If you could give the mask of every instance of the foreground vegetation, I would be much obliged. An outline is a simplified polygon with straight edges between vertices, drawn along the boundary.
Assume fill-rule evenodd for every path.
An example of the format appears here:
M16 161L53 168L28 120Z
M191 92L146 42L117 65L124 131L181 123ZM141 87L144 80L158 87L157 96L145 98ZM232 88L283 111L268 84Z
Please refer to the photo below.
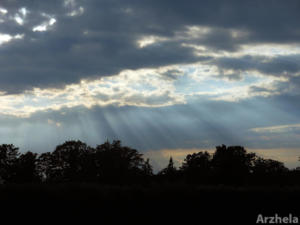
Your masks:
M14 145L0 145L0 175L2 183L0 190L1 207L0 212L2 220L6 217L10 220L36 219L39 224L45 221L57 222L75 220L83 220L85 225L94 222L106 224L132 223L147 224L172 223L191 224L195 221L200 224L255 224L258 214L271 216L278 212L281 216L300 215L297 205L300 199L300 173L296 170L289 170L281 162L259 157L254 153L248 153L242 146L218 146L213 154L202 152L187 155L180 168L176 168L171 157L168 165L156 174L153 174L149 159L144 160L143 155L136 150L126 146L122 146L120 141L106 142L93 149L80 141L68 141L56 147L55 151L39 154L28 152L21 154ZM43 220L39 220L37 216L42 216Z
M61 222L82 221L86 224L124 224L196 224L240 224L255 224L259 214L266 216L272 216L276 213L282 216L294 215L299 216L299 214L300 187L253 187L212 186L177 184L164 184L147 186L135 185L103 185L87 183L83 184L73 183L63 184L33 184L19 185L13 184L5 185L0 188L1 209L0 213L2 220L7 217L11 220L35 220L39 225L46 221L56 224Z
M141 184L145 185L155 183L159 184L164 183L178 183L197 184L216 185L220 184L231 185L292 185L299 184L300 180L300 171L287 169L282 162L270 159L264 159L258 156L254 153L248 153L242 146L217 146L213 155L206 152L200 152L187 155L180 168L176 168L171 157L168 165L156 174L153 174L149 159L145 160L142 154L136 150L126 146L122 146L120 141L106 142L93 148L80 141L68 141L61 145L58 145L54 151L43 153L39 155L31 152L20 154L17 147L11 144L6 144L0 145L0 177L1 183L56 183L77 182L109 184Z

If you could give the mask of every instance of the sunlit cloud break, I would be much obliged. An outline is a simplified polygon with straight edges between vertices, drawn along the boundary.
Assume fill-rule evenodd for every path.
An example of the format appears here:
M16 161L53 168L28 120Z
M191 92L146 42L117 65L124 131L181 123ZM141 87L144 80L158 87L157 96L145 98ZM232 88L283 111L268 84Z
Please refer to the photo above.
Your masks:
M80 83L67 85L63 88L48 88L44 89L38 88L19 94L15 94L11 95L3 93L0 96L2 114L8 114L18 116L28 116L36 111L58 110L64 107L72 108L78 106L84 106L88 108L95 106L106 106L110 105L123 106L158 107L169 106L179 104L185 104L196 97L206 99L213 101L226 101L233 102L258 96L266 97L272 95L280 94L273 85L281 78L264 77L252 74L252 82L247 82L240 80L233 81L229 80L223 80L216 75L219 72L212 66L200 64L191 64L189 65L176 65L151 69L125 70L117 75L109 76L94 80L82 80ZM253 87L263 89L263 91L253 92ZM250 75L244 75L246 79Z
M142 151L168 149L204 149L208 142L210 148L223 143L227 145L242 145L248 148L265 149L299 149L300 75L300 17L298 1L270 1L252 0L250 5L240 1L193 1L183 2L175 1L88 0L39 1L41 2L1 0L0 5L0 125L2 143L17 142L21 148L28 147L39 151L46 140L51 147L64 139L81 139L93 143L108 139L122 139L125 143ZM39 127L40 147L25 135Z
M287 125L280 125L276 126L264 127L254 128L250 129L251 131L259 133L281 133L290 131L299 130L300 130L300 124L289 124Z

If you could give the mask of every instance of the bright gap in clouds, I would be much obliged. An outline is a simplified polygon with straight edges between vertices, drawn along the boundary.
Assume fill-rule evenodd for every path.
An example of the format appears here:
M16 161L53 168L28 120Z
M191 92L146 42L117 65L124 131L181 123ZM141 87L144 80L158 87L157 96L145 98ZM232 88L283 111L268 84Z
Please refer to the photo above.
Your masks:
M22 39L24 36L24 34L18 34L14 36L12 36L8 34L1 34L0 32L0 47L3 43L4 44L13 40L14 39Z
M0 6L0 13L2 14L6 14L8 12L5 8L1 8Z
M207 3L196 1L183 5L168 1L83 1L79 0L45 1L38 2L2 0L0 5L0 135L2 143L14 143L24 150L31 149L35 151L52 150L57 145L68 139L80 139L91 145L99 144L107 139L121 139L125 144L143 151L169 149L174 156L181 156L185 150L213 149L218 144L241 145L253 149L294 149L299 148L299 114L300 78L299 11L289 2L269 4L258 0L246 5L237 1L228 2L214 1ZM181 148L181 154L174 151Z
M37 32L42 32L46 31L52 26L56 23L56 19L54 18L50 18L49 21L44 22L41 24L37 26L33 27L32 31Z
M279 125L275 126L263 127L254 128L250 129L252 131L258 133L283 133L289 131L293 131L295 130L300 131L300 124L289 124L285 125Z
M0 34L0 45L6 42L9 42L13 37L7 34Z
M23 7L18 10L18 13L15 14L14 18L16 22L17 23L21 26L25 24L24 23L26 19L28 12L26 8Z
M20 116L28 116L32 113L45 110L58 110L64 107L74 107L82 105L86 107L114 105L121 106L126 106L159 107L180 104L186 104L190 99L199 98L211 99L213 101L238 101L258 96L268 97L280 94L282 90L278 90L278 84L288 80L280 76L267 76L257 71L249 71L244 72L227 69L220 70L217 66L204 62L202 63L175 65L150 69L127 70L123 71L116 75L104 77L96 80L83 80L78 84L67 85L64 89L44 89L36 88L21 94L13 95L2 95L0 98L2 113ZM55 19L51 18L47 23L47 25L36 27L34 31L45 31L47 26L51 26L55 23ZM0 42L2 36L2 43L9 41L13 38L20 38L7 35L0 35ZM276 52L276 54L286 54L286 50L281 46ZM266 49L265 54L269 56L270 51ZM251 52L250 48L247 52Z
M206 65L196 64L194 65L176 66L169 66L164 68L154 69L128 70L124 71L117 75L108 77L104 77L98 80L88 81L83 81L78 84L68 85L63 89L40 89L36 88L32 91L28 91L22 94L12 95L2 95L0 98L2 113L20 116L28 116L32 113L45 110L58 110L64 107L74 107L82 105L89 108L93 106L105 106L109 105L126 106L159 107L180 104L186 104L191 98L200 97L215 100L235 101L256 96L267 96L275 93L272 85L281 79L274 77L261 77L260 75L250 74L246 75L240 80L230 80L225 77L221 79L217 77L217 71L212 67ZM254 85L264 88L266 90L258 93L251 93L250 87Z

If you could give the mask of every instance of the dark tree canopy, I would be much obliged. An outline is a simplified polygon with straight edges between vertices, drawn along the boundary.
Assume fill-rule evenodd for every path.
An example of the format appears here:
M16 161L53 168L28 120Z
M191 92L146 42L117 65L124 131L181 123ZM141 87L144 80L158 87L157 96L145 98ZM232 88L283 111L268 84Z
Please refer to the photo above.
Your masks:
M21 183L44 182L52 183L71 182L94 182L106 184L130 184L137 183L142 184L154 182L183 182L203 184L234 184L283 183L286 177L296 177L300 176L300 172L296 170L291 171L285 167L283 163L275 160L259 157L254 153L249 153L241 146L217 146L213 155L207 152L200 152L187 155L184 159L180 168L176 168L172 157L170 157L168 165L156 174L153 174L153 170L149 159L144 159L142 154L135 149L127 146L123 146L119 140L111 142L107 141L104 143L93 148L80 141L69 141L57 146L53 152L47 152L39 155L29 151L20 155L18 148L13 145L4 144L0 146L0 183Z
M181 170L186 171L190 171L202 173L207 172L211 169L211 156L208 152L204 151L206 152L201 152L190 154L187 155L182 165Z
M160 171L159 172L160 175L168 175L166 176L174 175L177 171L176 167L174 165L173 159L174 158L170 157L169 162L166 168L165 168Z
M152 176L153 174L153 168L151 164L150 165L150 161L148 157L142 167L143 172L145 176Z
M158 172L158 176L162 177L162 180L164 180L168 182L173 182L177 180L180 174L176 167L175 168L174 162L172 157L170 157L169 162L166 168L165 168Z
M15 181L19 183L37 182L39 180L39 176L37 170L37 153L27 152L25 153L20 155L16 163L16 174Z
M89 178L88 169L90 165L90 154L93 152L92 149L85 144L80 141L68 141L63 144L57 146L55 150L51 153L45 153L40 156L38 160L38 167L40 171L40 175L45 179L49 181L82 181Z
M1 145L0 146L0 176L2 180L8 182L13 180L16 174L16 164L19 154L18 148L11 144L3 144Z
M288 171L288 170L284 165L283 163L275 160L269 159L264 159L260 157L258 157L254 162L253 173L262 174L268 174L283 173Z
M82 180L86 177L87 173L87 169L86 167L89 163L89 154L92 153L92 149L85 144L80 141L68 141L63 144L56 147L56 148L52 154L54 158L56 165L62 172L63 179L67 181L67 180L71 180L75 181L78 180Z
M239 175L250 173L252 169L255 158L255 153L247 153L243 146L233 146L227 147L224 145L221 146L217 146L214 154L212 160L212 165L214 170L220 173L235 174L233 175L241 174Z
M113 182L114 181L119 182L121 181L126 183L126 179L129 180L136 176L141 175L144 167L144 159L142 158L142 154L138 153L138 151L129 147L121 145L121 141L114 141L111 143L107 141L104 144L96 146L94 158L97 169L97 175L101 181L102 180Z

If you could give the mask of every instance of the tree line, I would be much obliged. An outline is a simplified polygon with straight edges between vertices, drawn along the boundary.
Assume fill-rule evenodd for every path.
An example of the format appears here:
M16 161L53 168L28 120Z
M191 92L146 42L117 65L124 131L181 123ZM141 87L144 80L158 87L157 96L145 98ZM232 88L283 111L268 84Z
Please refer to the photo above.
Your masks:
M18 148L11 144L4 144L0 145L0 183L54 183L77 182L91 182L107 184L136 184L169 183L216 184L245 185L258 184L298 184L300 181L300 175L298 170L290 170L284 166L282 162L270 159L265 159L253 153L249 153L241 146L217 146L215 151L212 155L207 152L200 152L187 155L179 168L175 167L172 157L171 157L167 166L156 174L154 174L149 159L144 159L143 155L135 149L126 146L122 146L121 141L117 140L111 142L107 141L104 143L93 148L80 141L68 141L56 147L54 151L40 154L34 153L29 151L25 153L20 153Z

